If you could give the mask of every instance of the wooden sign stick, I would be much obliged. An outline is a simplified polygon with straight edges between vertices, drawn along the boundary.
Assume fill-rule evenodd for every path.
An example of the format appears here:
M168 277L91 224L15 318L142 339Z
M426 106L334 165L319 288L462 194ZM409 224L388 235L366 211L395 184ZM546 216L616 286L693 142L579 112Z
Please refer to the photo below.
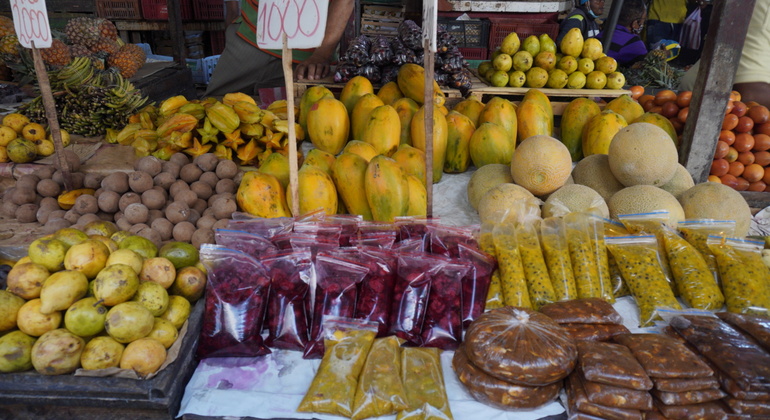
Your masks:
M284 31L283 36L282 61L286 88L288 121L289 162L290 176L289 189L291 196L291 207L293 215L298 216L299 212L298 181L298 168L297 155L296 132L294 123L295 119L294 104L293 70L292 65L292 50L288 48L287 36Z
M434 104L433 100L434 96L434 67L436 44L435 45L436 31L436 1L424 1L423 8L423 34L424 56L424 81L425 85L424 92L425 155L426 171L426 198L427 202L426 211L426 217L432 217L433 213L433 166L435 163L433 157L433 148Z
M64 147L62 141L58 118L52 93L49 79L41 54L32 41L32 51L33 59L36 75L38 80L47 120L52 135L57 161L60 169L62 173L64 186L66 191L71 191L73 188L73 184L69 166L63 152Z

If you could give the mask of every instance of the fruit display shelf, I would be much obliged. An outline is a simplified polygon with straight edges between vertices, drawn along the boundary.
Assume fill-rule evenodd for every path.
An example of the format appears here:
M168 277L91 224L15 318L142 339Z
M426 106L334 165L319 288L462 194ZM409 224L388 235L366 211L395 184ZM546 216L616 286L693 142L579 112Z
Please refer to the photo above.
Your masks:
M200 299L194 306L188 321L186 334L181 336L177 359L151 379L140 380L111 377L94 377L67 375L55 376L44 376L34 371L0 375L0 418L35 418L41 420L71 418L87 418L96 420L135 419L168 419L176 416L186 385L197 365L194 355L198 343L205 300Z

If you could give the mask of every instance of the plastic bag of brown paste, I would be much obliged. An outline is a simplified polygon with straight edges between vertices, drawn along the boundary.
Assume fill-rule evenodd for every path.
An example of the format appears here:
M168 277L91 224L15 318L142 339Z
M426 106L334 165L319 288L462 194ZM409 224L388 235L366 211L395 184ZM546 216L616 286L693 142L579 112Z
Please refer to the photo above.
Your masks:
M643 418L640 410L611 407L598 404L589 401L581 379L577 372L573 372L567 378L564 385L568 400L568 406L574 406L575 410L580 412L603 419L612 420L640 420Z
M637 390L652 390L653 383L637 360L626 346L620 344L597 342L583 341L577 343L580 365L586 379L590 381Z
M589 400L594 403L611 407L649 411L653 408L652 397L648 391L637 390L589 381L585 379L579 369L577 369L583 380L583 385Z
M623 324L623 319L611 304L600 298L584 298L557 302L546 305L541 308L540 312L548 316L559 324L574 323L597 324Z
M716 314L719 318L743 332L748 334L753 338L770 353L770 319L754 315L733 313L729 312L720 312Z
M665 417L673 419L698 419L723 420L728 418L727 413L723 405L716 402L710 402L698 404L683 405L679 406L675 405L666 405L657 400L655 402L655 408L659 410Z
M402 349L402 359L401 368L407 399L408 408L398 413L397 420L452 420L453 418L450 408L442 371L439 348L418 348L408 347Z
M655 389L665 392L679 392L694 391L710 389L718 389L720 386L719 381L714 377L702 377L700 378L673 378L669 379L665 378L654 378L653 380Z
M366 361L359 377L353 407L352 419L355 420L394 414L407 408L406 401L406 395L401 375L401 340L395 336L389 336L375 339L367 356Z
M676 392L665 392L654 389L650 392L665 405L684 405L704 403L719 400L727 395L719 389L712 389L692 391Z
M770 402L758 401L741 400L729 397L724 399L724 401L735 413L756 416L770 416Z
M560 324L567 332L570 337L576 341L610 341L615 335L629 333L629 331L624 325L608 324Z
M663 334L646 333L626 334L615 336L613 340L627 347L642 366L650 377L657 378L693 378L712 377L715 372L705 363L680 340Z

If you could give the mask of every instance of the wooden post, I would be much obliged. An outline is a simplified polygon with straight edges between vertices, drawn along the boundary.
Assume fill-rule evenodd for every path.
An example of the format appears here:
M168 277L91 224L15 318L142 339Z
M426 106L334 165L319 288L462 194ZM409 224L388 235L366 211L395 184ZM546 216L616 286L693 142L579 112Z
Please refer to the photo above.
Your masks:
M38 80L47 120L52 135L57 161L60 169L62 173L65 191L69 191L73 189L73 184L69 166L63 152L64 147L62 141L58 118L47 72L39 50L35 46L34 41L32 41L32 51L33 59L36 75Z
M298 167L297 156L296 133L294 123L295 119L294 110L294 92L293 79L292 56L292 50L288 48L287 36L284 31L283 36L282 60L285 83L286 86L288 123L289 160L290 178L289 186L292 214L298 217L299 213L298 182Z
M708 34L706 38L691 102L689 117L685 125L680 146L680 162L689 171L696 183L705 181L709 173L726 108L730 91L731 92L736 70L752 14L746 12L754 9L755 0L715 0Z
M174 48L173 54L175 61L185 68L186 66L186 59L187 57L185 45L185 39L182 21L181 8L180 0L166 0L168 16L169 31Z
M437 11L436 6L436 0L426 0L423 4L423 35L424 57L424 111L425 149L426 177L425 183L427 204L426 207L426 217L432 217L433 213L433 166L435 163L433 159L433 148L434 104L433 100L434 94L434 67L436 46L435 42L436 34Z

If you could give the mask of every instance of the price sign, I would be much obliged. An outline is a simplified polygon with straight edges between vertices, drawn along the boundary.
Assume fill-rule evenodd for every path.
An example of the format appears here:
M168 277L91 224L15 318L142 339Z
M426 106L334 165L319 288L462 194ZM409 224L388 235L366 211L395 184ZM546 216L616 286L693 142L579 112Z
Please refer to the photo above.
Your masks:
M288 48L313 48L320 45L324 37L328 10L328 0L260 0L259 5L257 25L257 44L260 48L271 49L281 49L283 45L283 34L286 33Z
M51 46L52 38L46 7L45 0L11 0L12 15L16 34L21 45L27 48L31 48L33 40L36 48L47 48Z

